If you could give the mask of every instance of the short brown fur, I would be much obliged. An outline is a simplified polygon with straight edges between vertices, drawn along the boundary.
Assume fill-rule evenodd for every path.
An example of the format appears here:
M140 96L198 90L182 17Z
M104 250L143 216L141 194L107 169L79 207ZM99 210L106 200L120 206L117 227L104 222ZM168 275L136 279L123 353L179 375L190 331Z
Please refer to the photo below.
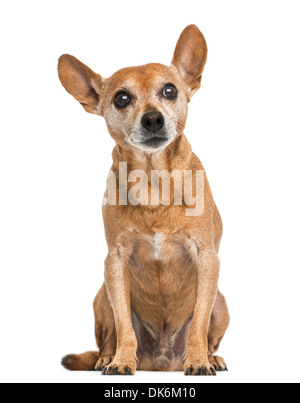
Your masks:
M218 252L222 234L222 222L205 174L205 188L204 211L200 217L190 217L186 215L186 206L174 205L174 191L171 195L171 205L165 206L161 200L160 205L104 205L103 214L109 252L105 264L105 281L94 302L96 340L100 351L64 357L62 364L69 370L102 370L104 375L134 374L137 369L151 371L184 371L186 375L215 375L215 371L223 371L227 369L224 359L214 356L229 325L229 315L225 299L218 289L218 282L220 266ZM177 45L171 67L155 64L124 69L105 80L72 56L65 55L60 58L58 70L61 83L82 105L87 111L104 117L111 135L116 142L113 157L112 172L116 173L118 189L120 184L119 163L125 161L128 165L128 174L137 169L147 172L154 170L163 171L205 170L193 151L183 132L187 116L187 106L193 94L200 88L202 76L207 57L207 46L203 35L196 26L190 25L184 30ZM160 111L172 127L176 127L176 136L167 146L156 152L148 152L132 145L128 139L144 114L153 110ZM124 88L132 94L130 107L124 110L117 110L113 102L115 94ZM162 99L158 92L165 83L173 83L179 91L178 99L173 102ZM151 182L144 185L151 189ZM128 190L133 185L128 182Z

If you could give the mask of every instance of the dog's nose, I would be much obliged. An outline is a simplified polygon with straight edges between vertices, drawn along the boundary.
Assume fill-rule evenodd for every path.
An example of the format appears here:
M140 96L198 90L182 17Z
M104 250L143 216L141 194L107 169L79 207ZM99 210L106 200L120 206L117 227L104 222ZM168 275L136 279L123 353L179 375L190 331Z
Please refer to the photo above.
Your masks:
M155 112L151 112L144 115L141 122L142 126L148 131L152 133L155 133L159 131L163 127L165 123L164 117L161 112L156 111Z

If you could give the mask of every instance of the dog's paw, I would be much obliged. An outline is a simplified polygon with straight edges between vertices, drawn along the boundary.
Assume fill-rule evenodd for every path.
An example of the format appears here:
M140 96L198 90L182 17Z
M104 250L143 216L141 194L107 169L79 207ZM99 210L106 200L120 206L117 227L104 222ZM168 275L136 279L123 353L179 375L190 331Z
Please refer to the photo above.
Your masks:
M223 358L216 356L209 356L209 361L212 366L213 366L216 371L221 372L228 371L227 365Z
M115 364L118 366L110 365L104 368L103 372L102 370L102 375L120 375L131 376L135 374L136 370L137 369L131 369L131 367L130 365L124 366L125 365Z
M114 357L112 356L103 356L105 357L100 357L97 362L95 366L95 370L98 371L103 371L105 367L107 367L114 359Z
M213 366L212 367L210 363L201 363L186 361L184 365L184 374L187 376L216 376L216 372Z
M120 359L116 357L115 358L112 362L105 366L102 373L104 375L134 375L136 371L137 367L137 358L129 359Z

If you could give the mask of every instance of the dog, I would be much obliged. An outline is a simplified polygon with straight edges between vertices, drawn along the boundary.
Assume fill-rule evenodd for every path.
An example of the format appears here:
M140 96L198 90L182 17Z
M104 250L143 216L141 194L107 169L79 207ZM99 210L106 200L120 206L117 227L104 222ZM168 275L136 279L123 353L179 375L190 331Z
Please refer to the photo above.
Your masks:
M218 290L220 267L218 253L223 230L220 214L214 202L210 187L202 164L192 151L191 147L183 132L187 119L188 105L195 92L200 88L208 51L205 37L195 25L189 25L182 33L177 44L170 68L160 64L150 64L138 67L123 68L106 80L72 56L64 55L59 59L58 70L60 80L65 89L81 104L86 111L104 117L110 134L116 143L111 173L115 179L117 203L104 203L103 216L109 253L105 262L105 282L94 301L96 339L99 351L67 356L62 360L62 365L69 370L93 370L102 371L103 375L134 375L136 370L149 371L183 371L185 375L215 376L217 371L227 371L227 366L223 358L215 355L229 325L230 318L225 298ZM128 203L127 197L133 188L133 181L128 178L133 172L174 172L184 179L184 172L203 172L203 199L201 215L187 214L187 203L180 204L175 202L175 190L171 189L170 204L164 203L161 181L156 187L149 178L139 182L140 192L136 192L136 203ZM157 203L140 203L138 197L143 190L153 191L159 199ZM194 178L190 195L197 191ZM125 163L127 171L125 175L120 172Z

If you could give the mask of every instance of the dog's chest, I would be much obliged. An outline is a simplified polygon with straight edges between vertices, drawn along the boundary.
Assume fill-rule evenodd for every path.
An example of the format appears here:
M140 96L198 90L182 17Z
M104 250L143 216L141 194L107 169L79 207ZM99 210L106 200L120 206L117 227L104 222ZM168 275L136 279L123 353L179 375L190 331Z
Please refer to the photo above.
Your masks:
M165 245L167 242L166 237L165 235L161 233L157 233L151 238L149 240L152 244L153 249L152 256L154 259L159 261L162 260L167 257L164 249Z
M197 273L197 263L198 249L196 243L186 236L178 233L169 234L158 232L153 235L140 235L136 239L133 253L130 260L131 288L131 302L134 309L138 316L144 320L147 318L147 323L156 329L160 329L164 320L168 322L173 330L181 326L182 317L186 319L192 314L194 307L196 295ZM177 312L178 316L174 316L174 312Z
M159 262L167 264L174 260L178 262L186 262L190 260L194 261L198 252L196 243L186 236L178 233L170 234L166 234L162 232L157 232L153 235L138 235L135 241L134 250L132 258L140 263L148 263Z

